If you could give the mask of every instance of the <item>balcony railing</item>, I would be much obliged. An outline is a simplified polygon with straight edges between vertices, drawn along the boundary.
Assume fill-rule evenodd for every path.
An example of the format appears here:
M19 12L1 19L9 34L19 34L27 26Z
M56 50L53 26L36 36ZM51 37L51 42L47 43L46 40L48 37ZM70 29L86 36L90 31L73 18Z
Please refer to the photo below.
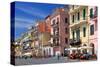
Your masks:
M59 46L59 42L55 42L51 45L54 46Z
M50 25L53 27L58 27L59 23L60 22L57 22Z
M81 39L75 40L70 39L70 45L74 47L76 47L80 46L82 42L81 43Z

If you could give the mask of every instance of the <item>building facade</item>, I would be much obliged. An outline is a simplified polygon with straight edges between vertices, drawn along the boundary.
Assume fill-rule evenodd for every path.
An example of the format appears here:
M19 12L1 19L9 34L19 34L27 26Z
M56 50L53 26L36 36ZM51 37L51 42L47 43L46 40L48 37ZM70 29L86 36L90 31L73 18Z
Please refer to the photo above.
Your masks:
M69 35L69 31L68 27L69 29L68 25L69 21L68 23L69 20L68 19L69 15L68 17L68 12L63 8L57 8L59 9L55 9L55 12L54 10L53 15L52 13L50 17L51 19L51 43L54 49L54 55L64 55L64 50L67 46L68 48L68 41Z
M72 48L75 47L76 48L80 48L80 51L83 52L89 52L90 47L89 46L89 27L88 22L89 24L88 17L88 6L81 6L75 5L71 5L69 8L70 22L70 39L72 43L71 45L70 43L70 47ZM71 50L74 51L76 50Z
M50 25L49 19L50 21L49 17L46 17L45 20L41 21L38 21L35 26L33 26L32 30L31 28L33 40L32 46L34 47L34 51L36 55L37 56L46 57L53 56L53 48L51 46L50 41L49 43L50 39L50 32L51 32L50 28L51 30Z
M97 18L98 16L97 15L97 11L98 11L96 6L92 6L90 7L89 8L89 29L90 27L89 32L89 45L93 48L91 50L91 54L97 54L97 51L98 47L97 49L98 45L97 47L98 43L98 33L97 35L98 28L97 30L98 26Z

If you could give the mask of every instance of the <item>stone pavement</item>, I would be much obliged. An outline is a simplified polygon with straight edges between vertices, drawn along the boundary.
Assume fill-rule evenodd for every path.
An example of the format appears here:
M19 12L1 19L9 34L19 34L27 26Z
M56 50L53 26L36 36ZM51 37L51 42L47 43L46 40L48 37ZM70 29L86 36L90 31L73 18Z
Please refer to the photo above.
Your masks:
M21 59L23 58L19 59L18 57L15 61L17 66L18 65L26 65L39 64L46 64L57 63L61 63L74 62L79 62L81 60L75 59L76 60L69 59L66 57L61 57L60 56L59 61L57 57L51 57L49 58L31 58L23 59L25 58Z

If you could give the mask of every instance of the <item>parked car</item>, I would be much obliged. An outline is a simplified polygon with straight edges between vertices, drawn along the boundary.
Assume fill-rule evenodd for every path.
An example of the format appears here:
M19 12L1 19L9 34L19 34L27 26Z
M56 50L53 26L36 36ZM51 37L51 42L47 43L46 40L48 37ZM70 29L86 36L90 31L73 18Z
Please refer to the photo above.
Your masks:
M89 60L91 57L92 56L88 53L84 53L86 54L82 54L80 57L80 59L85 60Z

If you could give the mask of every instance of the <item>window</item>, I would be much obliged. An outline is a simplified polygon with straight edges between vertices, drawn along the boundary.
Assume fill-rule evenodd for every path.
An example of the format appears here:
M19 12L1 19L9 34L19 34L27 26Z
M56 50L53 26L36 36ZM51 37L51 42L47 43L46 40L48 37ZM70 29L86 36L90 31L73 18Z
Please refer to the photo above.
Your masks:
M90 11L90 18L93 18L93 8L91 8Z
M74 9L74 5L73 4L72 9Z
M53 43L55 43L55 39L53 39Z
M66 37L65 39L65 43L67 44L68 43L68 39Z
M59 18L57 16L57 22L59 22Z
M98 26L96 20L95 23L95 31L97 31Z
M74 24L74 14L72 17L72 21Z
M86 27L83 27L83 37L86 37Z
M76 32L76 40L80 40L80 29L77 29Z
M98 9L99 8L95 7L95 14L97 17L98 13Z
M66 17L65 19L65 23L68 23L68 19Z
M53 29L53 33L55 36L56 33L56 31L55 33L56 29Z
M93 35L94 33L94 25L91 25L90 28L90 35Z
M65 32L67 35L68 31L68 28L65 28Z
M80 13L78 11L77 16L77 20L80 20Z
M73 40L75 39L74 34L75 36L75 32L73 30L72 34Z
M86 9L83 9L83 20L85 20L86 14Z
M52 24L54 25L55 24L55 20L53 20Z
M56 38L56 45L59 46L59 38Z

